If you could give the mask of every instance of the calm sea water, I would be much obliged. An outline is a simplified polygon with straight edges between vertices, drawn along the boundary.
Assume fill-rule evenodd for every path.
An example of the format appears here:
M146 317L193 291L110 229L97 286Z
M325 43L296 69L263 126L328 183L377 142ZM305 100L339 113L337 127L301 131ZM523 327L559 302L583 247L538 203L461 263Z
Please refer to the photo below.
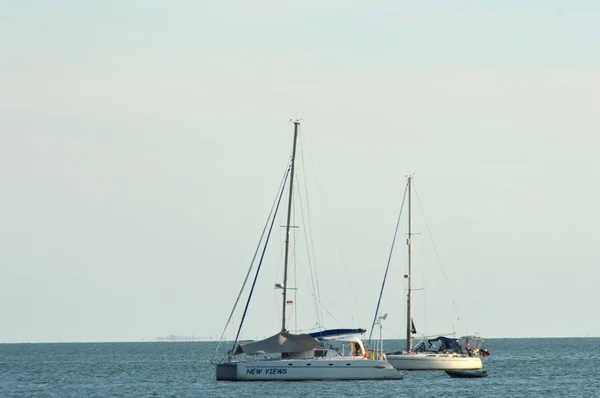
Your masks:
M579 338L575 339L486 339L486 346L493 354L484 360L484 366L490 377L482 379L451 379L443 372L406 372L404 380L390 381L272 382L216 382L215 368L211 361L216 344L212 342L108 343L0 344L0 397L243 397L266 396L303 397L307 396L450 397L600 397L600 338ZM402 344L397 341L386 341L387 348L396 349Z

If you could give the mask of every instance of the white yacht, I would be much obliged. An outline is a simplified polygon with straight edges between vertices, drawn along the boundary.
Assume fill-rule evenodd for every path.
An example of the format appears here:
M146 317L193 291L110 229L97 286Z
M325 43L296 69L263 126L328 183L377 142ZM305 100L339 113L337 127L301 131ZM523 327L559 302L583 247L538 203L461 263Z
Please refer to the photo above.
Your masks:
M254 354L279 353L278 357L270 358L265 355L261 358L253 358L240 361L231 360L217 365L217 380L248 381L293 380L369 380L402 379L403 375L382 358L371 359L361 340L357 334L345 334L355 332L365 332L361 330L353 330L325 331L320 333L334 332L335 334L325 339L321 339L311 334L291 334L287 332L282 332L264 340L247 344L240 344L234 354ZM348 353L341 351L339 347L335 347L335 343L347 343L349 348Z
M424 336L421 341L413 347L413 337L416 333L412 316L412 234L412 190L413 176L408 176L406 191L408 198L408 236L407 240L408 254L408 272L405 276L407 283L406 350L387 354L387 361L398 370L473 370L482 368L481 356L486 356L490 353L481 347L483 340L476 336L466 336L459 339L442 336ZM385 282L385 276L376 312L378 311Z
M396 369L403 370L476 370L482 368L482 362L480 356L486 356L490 354L481 347L483 340L476 336L464 336L459 339L442 336L432 338L424 338L410 350L399 352L387 353L388 362L393 365ZM464 345L460 343L464 341L470 341Z
M294 169L299 125L299 121L295 121L293 147L291 159L284 181L289 180L289 194L288 199L283 278L283 282L274 286L282 291L282 323L280 331L267 339L244 344L239 342L239 337L262 262L262 256L258 265L234 343L226 358L216 366L216 379L238 381L299 380L367 380L402 379L403 375L386 361L384 352L367 352L359 336L365 329L345 329L327 330L304 334L292 334L286 327L286 307L292 303L288 298L288 290L294 289L288 285L288 264L290 256L290 240L291 216L293 207ZM270 224L269 231L262 252L265 250L286 184L282 184L277 199L265 228ZM252 269L251 265L235 305L234 311ZM349 349L345 352L346 344Z

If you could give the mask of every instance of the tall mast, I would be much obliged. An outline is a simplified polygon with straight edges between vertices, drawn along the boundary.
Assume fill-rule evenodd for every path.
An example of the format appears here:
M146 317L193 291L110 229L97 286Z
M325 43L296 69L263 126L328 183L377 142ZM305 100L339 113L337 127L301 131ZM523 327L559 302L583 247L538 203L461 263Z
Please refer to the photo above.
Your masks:
M407 295L407 328L406 332L407 348L407 352L412 352L412 312L411 299L412 285L411 281L412 277L411 249L412 243L412 219L411 221L412 213L411 207L412 191L412 176L408 175L408 237L407 241L408 249L408 271L407 278L408 282Z
M298 128L300 124L299 119L294 122L294 132L293 147L290 170L290 181L289 192L288 207L286 229L285 251L284 266L283 292L282 319L282 332L286 332L286 317L287 295L288 264L289 260L290 229L291 223L293 191L294 171L296 146L298 133Z

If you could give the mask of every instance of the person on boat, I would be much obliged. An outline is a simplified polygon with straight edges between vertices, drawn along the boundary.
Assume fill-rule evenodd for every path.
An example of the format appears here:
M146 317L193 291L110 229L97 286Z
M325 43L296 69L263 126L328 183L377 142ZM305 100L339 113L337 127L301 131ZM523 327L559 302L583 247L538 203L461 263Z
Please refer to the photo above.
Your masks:
M469 357L473 356L473 352L472 352L470 343L467 343L466 348L467 353Z

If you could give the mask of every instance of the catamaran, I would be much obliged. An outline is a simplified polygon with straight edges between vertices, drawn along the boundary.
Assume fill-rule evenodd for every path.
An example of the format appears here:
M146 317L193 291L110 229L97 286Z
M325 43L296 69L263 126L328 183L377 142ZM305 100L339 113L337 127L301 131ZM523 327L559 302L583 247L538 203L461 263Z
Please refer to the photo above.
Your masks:
M477 336L464 336L460 338L448 337L443 335L425 336L413 347L413 336L417 333L414 324L412 316L412 216L412 192L413 176L408 176L406 190L408 198L408 236L407 240L408 256L408 271L405 277L407 281L406 322L406 350L387 353L387 361L397 369L402 370L470 370L483 368L480 356L486 356L490 353L481 347L483 340ZM385 276L381 292L382 294L385 283ZM380 309L378 304L376 312ZM381 301L381 293L379 301Z
M403 375L386 361L383 351L367 351L360 337L366 329L343 329L323 330L310 333L296 334L290 332L286 325L286 307L290 304L287 291L295 288L288 286L288 264L290 256L290 240L291 216L293 207L294 171L298 133L300 123L297 119L294 123L294 134L291 160L284 178L284 183L289 177L289 191L287 213L287 222L285 226L285 245L283 281L274 286L282 291L282 318L281 330L272 336L263 340L246 343L239 343L239 337L262 261L259 262L247 303L232 348L223 361L216 366L216 380L247 381L294 380L369 380L402 379ZM282 184L274 214L266 224L270 226L266 242L268 241L279 205L286 185ZM349 346L348 353L344 349L345 345ZM246 277L246 282L250 273L251 267Z

